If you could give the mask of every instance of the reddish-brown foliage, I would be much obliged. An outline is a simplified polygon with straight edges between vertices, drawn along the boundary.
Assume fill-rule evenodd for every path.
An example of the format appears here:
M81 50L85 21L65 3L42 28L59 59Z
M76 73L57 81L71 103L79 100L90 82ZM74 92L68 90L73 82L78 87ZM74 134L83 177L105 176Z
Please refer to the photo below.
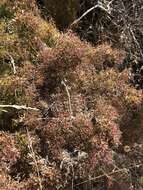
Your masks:
M26 9L27 11L23 13L18 11L14 22L19 24L17 27L18 38L22 39L22 44L26 44L25 48L26 52L26 58L17 69L16 75L4 76L0 79L0 92L2 103L24 105L39 108L37 112L26 111L6 110L1 111L2 124L4 124L3 130L7 131L8 133L15 132L13 137L9 134L2 133L1 141L2 146L0 156L3 164L6 162L10 163L9 172L5 172L4 180L7 185L7 190L11 186L13 189L18 187L22 189L37 189L42 185L43 189L49 189L68 188L74 180L81 181L97 174L101 174L99 166L105 168L114 165L114 161L113 152L120 146L126 135L121 136L130 123L132 127L132 119L135 113L138 113L139 126L142 126L142 108L142 92L135 89L130 83L130 70L126 69L121 72L119 68L125 57L125 52L121 50L113 48L109 45L105 43L95 47L81 40L74 34L70 31L64 34L59 34L50 23L49 26L44 20L39 17L39 13L32 13ZM28 61L30 58L27 53L31 56L31 50L37 53L32 54L36 60L37 65L33 65ZM54 46L50 44L45 40L50 39L54 40ZM8 113L8 117L3 116ZM28 5L28 1L24 2Z

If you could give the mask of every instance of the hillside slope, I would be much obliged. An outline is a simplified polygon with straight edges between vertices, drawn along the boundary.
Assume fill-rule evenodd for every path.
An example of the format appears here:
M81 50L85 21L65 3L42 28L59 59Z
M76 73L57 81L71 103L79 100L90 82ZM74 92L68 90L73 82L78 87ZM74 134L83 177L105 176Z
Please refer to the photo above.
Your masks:
M102 41L95 46L84 40L81 40L79 36L71 30L67 30L64 32L59 32L53 18L44 19L39 8L35 0L18 0L14 1L8 0L2 0L0 6L0 90L0 189L5 190L39 190L55 190L59 189L68 190L88 190L97 189L108 190L131 189L136 190L143 189L143 101L143 96L142 89L135 86L132 81L133 77L133 67L123 67L128 54L123 48L115 46L107 40Z

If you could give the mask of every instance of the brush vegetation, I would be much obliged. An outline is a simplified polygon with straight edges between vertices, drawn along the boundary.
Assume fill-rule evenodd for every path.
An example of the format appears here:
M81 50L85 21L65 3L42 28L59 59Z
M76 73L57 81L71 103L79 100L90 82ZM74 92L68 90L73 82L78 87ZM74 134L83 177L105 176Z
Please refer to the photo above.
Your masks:
M99 188L99 184L102 189L114 190L115 184L114 180L120 181L121 186L128 190L131 186L134 190L142 189L143 185L143 159L141 155L143 154L143 97L141 88L137 88L133 82L133 67L124 67L124 63L128 55L124 48L115 46L107 41L103 41L95 45L91 44L85 40L81 40L77 33L70 30L63 32L59 32L53 15L47 20L43 18L35 0L18 0L14 1L8 0L2 0L0 6L0 105L10 105L25 106L34 110L16 109L13 107L0 108L0 174L1 188L4 190L36 190L40 189L47 190L65 189L69 190L90 189ZM67 20L73 21L75 17L75 12L68 10ZM52 7L52 1L47 1L49 8ZM67 26L67 22L63 19L64 24ZM58 12L57 7L54 10ZM72 18L68 17L72 14ZM89 180L93 178L97 180Z

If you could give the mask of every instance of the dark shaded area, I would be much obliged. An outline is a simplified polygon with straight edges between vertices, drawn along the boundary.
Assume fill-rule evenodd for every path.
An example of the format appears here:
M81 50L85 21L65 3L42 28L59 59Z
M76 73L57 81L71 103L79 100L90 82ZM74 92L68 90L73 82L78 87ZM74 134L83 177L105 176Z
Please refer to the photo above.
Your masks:
M8 9L6 5L7 4L2 4L4 5L0 5L1 6L0 9L0 19L6 19L4 18L11 19L13 18L13 12L10 12L12 11Z
M12 178L16 180L21 181L25 179L29 178L30 174L32 171L32 167L28 162L28 161L21 158L22 159L17 160L17 162L13 165L12 165L10 169L10 173L9 173Z
M59 0L61 1L57 0L37 0L38 3L40 8L44 10L44 14L48 17L52 17L57 26L60 30L64 30L76 19L78 8L79 10L79 0Z
M140 60L136 63L135 61L132 65L132 74L133 72L131 82L134 84L137 89L143 89L143 60Z
M7 110L7 112L2 111L0 115L0 130L5 131L11 132L12 133L19 130L20 128L19 124L17 124L13 121L16 121L14 120L18 118L18 114L15 110L11 111L13 110Z
M127 145L126 144L130 145L134 145L134 143L136 143L140 144L142 140L143 136L142 123L143 111L142 105L138 107L133 108L135 109L134 110L127 112L129 113L124 114L124 115L120 124L120 126L122 133L122 141L123 145ZM139 135L140 133L140 137Z

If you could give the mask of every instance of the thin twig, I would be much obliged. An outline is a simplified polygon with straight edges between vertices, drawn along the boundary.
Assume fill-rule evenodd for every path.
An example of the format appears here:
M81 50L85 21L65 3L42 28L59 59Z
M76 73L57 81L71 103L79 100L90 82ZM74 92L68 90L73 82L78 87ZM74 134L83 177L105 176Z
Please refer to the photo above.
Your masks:
M0 105L0 108L13 108L19 110L26 110L39 111L39 109L30 107L27 107L23 105Z
M86 183L90 181L95 181L96 180L104 177L113 175L119 173L123 172L127 172L129 170L134 168L138 168L142 166L143 166L143 164L139 164L139 165L132 166L128 168L125 168L119 169L115 171L110 172L106 174L103 174L93 178L91 178L82 182L75 185L76 186L78 186Z
M16 74L16 68L14 60L12 56L10 54L10 58L13 69L13 73Z
M29 145L29 149L32 155L33 160L35 164L36 168L37 175L38 177L40 190L44 189L42 188L42 184L40 176L40 174L37 162L33 147L32 143L32 139L31 139L27 126L26 128L27 134Z
M131 33L133 40L140 52L141 57L143 58L143 55L142 50L139 43L138 42L136 38L132 28L130 26L129 30L130 28L130 33Z
M75 176L74 171L74 167L75 166L71 165L72 171L72 190L74 190L74 180Z
M73 117L73 115L71 103L71 99L68 87L64 81L60 82L64 85L68 98L69 105L69 109L71 120Z

